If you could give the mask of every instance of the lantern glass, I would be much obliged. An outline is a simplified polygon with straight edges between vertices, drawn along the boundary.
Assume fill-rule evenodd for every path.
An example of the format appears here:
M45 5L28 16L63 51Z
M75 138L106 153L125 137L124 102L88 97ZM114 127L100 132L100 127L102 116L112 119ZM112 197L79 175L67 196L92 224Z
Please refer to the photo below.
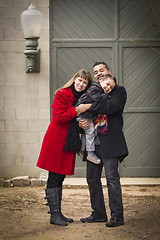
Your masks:
M40 36L41 27L42 23L43 16L41 12L37 10L35 6L32 3L28 8L28 9L24 11L21 15L21 24L23 29L24 35L25 38L38 37Z

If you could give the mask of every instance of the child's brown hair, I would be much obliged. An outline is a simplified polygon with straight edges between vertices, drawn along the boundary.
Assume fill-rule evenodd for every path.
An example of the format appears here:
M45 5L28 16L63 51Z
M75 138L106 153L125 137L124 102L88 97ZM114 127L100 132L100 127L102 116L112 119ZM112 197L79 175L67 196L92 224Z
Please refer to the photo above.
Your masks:
M103 79L102 81L103 81L107 78L108 78L112 79L115 83L116 85L117 81L116 78L110 74L106 74Z

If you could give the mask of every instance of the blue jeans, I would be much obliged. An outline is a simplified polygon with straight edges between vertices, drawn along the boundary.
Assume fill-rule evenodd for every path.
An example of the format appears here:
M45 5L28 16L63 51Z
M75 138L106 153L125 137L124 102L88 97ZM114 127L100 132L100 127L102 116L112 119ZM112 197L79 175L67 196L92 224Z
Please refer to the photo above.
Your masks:
M89 161L87 161L87 181L89 189L90 194L91 206L93 210L92 215L92 216L96 218L100 218L106 216L106 211L103 192L101 181L101 179L102 169L104 165L107 183L109 202L110 212L111 218L123 219L123 210L122 195L121 190L120 179L118 171L118 158L116 158L102 159L100 155L100 146L96 145L96 153L98 157L102 160L102 164L95 164Z

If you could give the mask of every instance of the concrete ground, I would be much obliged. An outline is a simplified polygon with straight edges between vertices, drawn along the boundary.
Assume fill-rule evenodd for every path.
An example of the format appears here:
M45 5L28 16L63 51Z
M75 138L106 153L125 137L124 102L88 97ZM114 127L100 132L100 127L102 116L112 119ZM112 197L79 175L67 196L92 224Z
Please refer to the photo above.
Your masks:
M160 185L160 178L123 178L123 177L119 180L121 181L121 185L124 186L133 185L131 186L138 185ZM67 177L64 181L64 185L79 186L87 186L86 178L79 178ZM106 184L106 179L104 178L102 178L102 185L105 186Z

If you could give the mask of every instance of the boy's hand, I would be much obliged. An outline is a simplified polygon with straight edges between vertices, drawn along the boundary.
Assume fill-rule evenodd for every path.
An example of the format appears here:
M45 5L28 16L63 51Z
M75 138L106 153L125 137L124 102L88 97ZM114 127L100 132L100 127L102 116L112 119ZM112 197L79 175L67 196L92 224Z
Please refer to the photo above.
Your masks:
M90 126L90 124L91 120L86 120L80 119L79 122L79 127L85 130L87 130Z

